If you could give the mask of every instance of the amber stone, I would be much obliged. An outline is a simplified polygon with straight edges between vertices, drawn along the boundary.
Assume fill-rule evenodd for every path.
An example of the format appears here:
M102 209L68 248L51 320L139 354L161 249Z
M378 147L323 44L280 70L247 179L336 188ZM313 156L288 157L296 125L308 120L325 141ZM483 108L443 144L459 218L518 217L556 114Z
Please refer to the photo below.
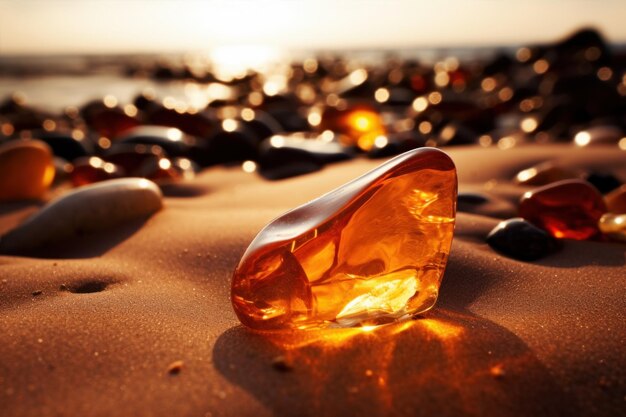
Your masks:
M232 281L232 301L235 312L244 325L257 330L300 329L333 326L377 325L413 316L429 309L435 304L450 249L454 229L457 180L454 164L446 154L436 149L422 148L402 154L364 175L326 194L275 219L260 232L249 246L236 269Z
M575 170L557 165L551 162L547 162L522 170L516 175L515 179L518 184L523 185L541 186L564 180L580 178L582 174Z
M491 231L487 237L486 241L492 248L501 253L512 258L525 261L531 261L539 259L548 255L554 252L559 248L558 241L548 234L547 232L520 218L513 218L501 222Z
M600 219L598 223L600 230L609 237L613 239L622 241L626 242L626 214L622 214L606 213Z
M33 140L14 140L0 146L0 201L27 199L34 199L42 196L53 182L55 171L51 149L44 142Z
M614 190L609 193L605 196L605 200L609 211L615 213L626 213L626 185L622 185L621 187Z
M122 108L117 106L109 107L102 101L97 100L86 104L81 110L81 114L89 126L101 135L110 138L118 136L124 132L140 125L140 122L137 117L126 114Z
M593 186L583 180L567 180L551 184L526 193L521 200L519 210L520 216L548 232L554 237L579 240L596 239L600 238L601 234L597 224L599 219L607 210L601 195Z
M73 169L70 175L71 182L75 186L80 186L111 179L120 178L124 176L124 170L120 167L110 162L107 162L98 157L88 157L84 158L80 158L75 161Z

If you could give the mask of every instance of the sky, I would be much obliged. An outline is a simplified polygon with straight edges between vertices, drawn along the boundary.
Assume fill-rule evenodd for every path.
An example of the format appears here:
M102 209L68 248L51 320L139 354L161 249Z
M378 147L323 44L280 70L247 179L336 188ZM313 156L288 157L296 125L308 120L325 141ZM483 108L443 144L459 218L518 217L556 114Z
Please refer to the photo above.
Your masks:
M626 5L625 0L348 0L42 0L0 0L0 54L108 53L209 51L217 47L239 45L299 49L434 47L490 46L552 41L581 26L598 27L610 41L626 42Z

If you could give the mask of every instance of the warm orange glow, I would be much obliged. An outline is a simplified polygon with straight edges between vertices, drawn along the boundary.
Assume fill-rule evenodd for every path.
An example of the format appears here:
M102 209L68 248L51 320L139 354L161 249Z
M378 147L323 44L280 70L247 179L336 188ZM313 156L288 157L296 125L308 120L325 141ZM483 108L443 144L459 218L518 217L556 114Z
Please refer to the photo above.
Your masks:
M44 120L43 125L44 130L48 131L52 131L56 128L56 124L54 120L49 119L45 119L47 120Z
M537 175L537 169L535 168L530 168L525 170L521 171L517 174L516 179L518 182L523 183L530 179L531 178Z
M79 141L83 140L85 137L85 132L79 129L74 129L71 133L72 138Z
M520 126L523 131L527 133L531 133L532 132L537 128L538 124L537 120L536 119L531 117L526 117L528 118L525 118L521 121Z
M105 137L100 137L97 142L99 147L100 146L102 149L106 149L110 148L111 144L111 140Z
M491 77L486 77L488 78L483 79L481 83L481 85L482 89L486 92L490 92L494 90L495 89L497 84L495 79Z
M428 100L430 104L436 105L440 103L441 103L443 97L442 97L441 93L437 92L433 92L428 95Z
M380 115L375 111L368 109L361 108L345 112L336 120L332 122L327 126L330 128L344 134L347 139L351 140L351 143L346 143L346 145L351 145L355 144L362 150L367 151L371 149L375 146L377 138L386 135L386 130L384 126ZM325 120L320 120L321 125ZM313 122L317 121L315 117Z
M517 58L519 62L525 62L529 60L531 56L531 52L529 48L526 47L522 47L517 50L516 54L516 58Z
M508 101L512 99L514 93L512 88L508 87L503 87L498 93L498 97L504 102Z
M547 72L549 68L549 62L544 59L540 59L533 64L533 70L538 74L543 74Z
M443 340L447 340L456 338L460 337L463 333L464 329L459 326L439 320L431 319L421 319L418 323L426 328L430 332L437 337Z
M390 93L388 89L384 88L380 88L375 91L375 100L380 103L384 103L388 101L390 97Z
M432 132L432 128L433 128L431 123L427 121L421 121L418 127L419 132L423 134L428 134Z
M222 123L222 127L224 131L228 132L232 132L236 130L238 126L238 122L236 120L232 119L224 119Z
M310 112L307 118L308 121L311 126L319 126L322 120L321 114L317 111L313 111L311 112Z
M597 74L598 78L603 81L608 81L612 78L613 74L613 71L608 67L603 67L599 69L598 68Z
M577 146L583 147L587 145L591 142L591 136L589 132L585 131L581 131L575 135L574 141Z
M13 134L14 132L14 127L11 123L5 122L7 123L2 123L1 127L0 125L0 130L5 136L9 136Z
M378 124L377 120L378 116L372 112L362 111L356 111L348 116L348 122L350 126L357 130L361 132L366 132L370 131L375 124Z
M160 169L165 170L171 169L172 165L170 160L166 158L163 158L159 160L158 164Z
M254 110L253 110L249 108L243 108L241 112L241 118L245 121L250 121L254 120L255 116L256 116Z

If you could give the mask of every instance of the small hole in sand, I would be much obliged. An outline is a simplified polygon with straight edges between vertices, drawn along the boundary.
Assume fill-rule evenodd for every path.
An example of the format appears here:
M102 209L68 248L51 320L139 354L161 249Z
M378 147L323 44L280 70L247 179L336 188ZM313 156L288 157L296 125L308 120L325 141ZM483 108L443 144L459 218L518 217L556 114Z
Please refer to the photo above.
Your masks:
M104 290L109 284L109 283L101 281L88 281L72 285L67 287L70 292L82 294L100 292Z

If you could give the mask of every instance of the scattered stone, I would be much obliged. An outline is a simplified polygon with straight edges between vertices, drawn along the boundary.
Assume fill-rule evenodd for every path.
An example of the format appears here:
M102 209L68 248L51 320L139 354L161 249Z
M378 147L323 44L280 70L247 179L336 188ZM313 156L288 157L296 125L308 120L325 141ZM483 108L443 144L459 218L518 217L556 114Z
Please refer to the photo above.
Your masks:
M137 178L124 178L106 181L78 188L49 203L19 226L0 238L0 253L15 253L39 247L66 239L113 228L121 223L152 215L162 207L162 195L158 186L149 180Z

